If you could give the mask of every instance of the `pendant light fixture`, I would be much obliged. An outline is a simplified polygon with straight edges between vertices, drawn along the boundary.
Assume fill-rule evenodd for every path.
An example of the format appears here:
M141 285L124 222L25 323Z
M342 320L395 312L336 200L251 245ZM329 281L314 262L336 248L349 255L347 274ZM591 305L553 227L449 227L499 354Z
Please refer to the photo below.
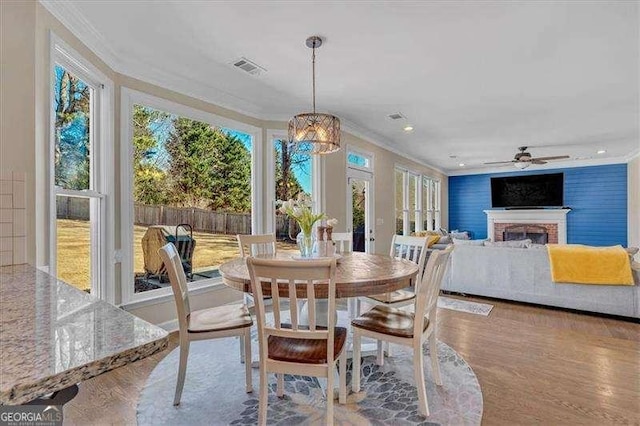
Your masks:
M340 121L338 117L329 114L319 113L316 112L315 92L315 50L322 45L322 39L317 36L312 36L306 39L306 46L312 49L312 92L313 112L298 114L291 118L288 125L288 136L290 141L294 142L298 152L312 154L326 154L338 151L340 148Z

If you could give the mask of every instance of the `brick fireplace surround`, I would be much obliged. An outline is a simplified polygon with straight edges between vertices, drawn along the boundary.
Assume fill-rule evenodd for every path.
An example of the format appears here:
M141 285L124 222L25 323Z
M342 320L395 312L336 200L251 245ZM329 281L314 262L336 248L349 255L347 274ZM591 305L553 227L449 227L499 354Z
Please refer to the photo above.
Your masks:
M494 235L489 237L494 241L503 241L503 234L507 227L518 226L529 225L529 223L524 224L522 223L517 223L502 222L494 224ZM548 235L548 243L553 244L558 244L558 223L535 223L536 226L545 228Z
M494 241L502 241L505 228L516 225L532 225L545 228L548 234L548 242L551 243L567 244L566 219L566 215L572 210L568 209L524 209L522 210L487 210L483 211L487 214L487 236Z

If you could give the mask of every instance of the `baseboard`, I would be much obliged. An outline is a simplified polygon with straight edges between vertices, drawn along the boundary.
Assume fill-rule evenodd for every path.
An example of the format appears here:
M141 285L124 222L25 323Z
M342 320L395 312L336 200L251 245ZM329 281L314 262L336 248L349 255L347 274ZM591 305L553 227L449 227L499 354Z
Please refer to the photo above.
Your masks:
M516 304L541 308L568 312L598 317L618 320L640 324L640 318L603 313L560 307L540 304L529 302L518 301L493 297L477 295L453 291L441 290L442 294L451 295L456 295L464 297L470 297L492 301L496 301Z

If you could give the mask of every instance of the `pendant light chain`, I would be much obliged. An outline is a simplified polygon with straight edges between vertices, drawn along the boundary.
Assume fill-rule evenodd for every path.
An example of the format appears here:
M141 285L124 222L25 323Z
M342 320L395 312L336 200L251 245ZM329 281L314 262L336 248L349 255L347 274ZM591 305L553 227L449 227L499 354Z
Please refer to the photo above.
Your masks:
M316 91L315 84L315 58L316 60L315 53L315 43L314 43L312 51L312 92L313 112L315 115L316 111L316 104L315 95Z

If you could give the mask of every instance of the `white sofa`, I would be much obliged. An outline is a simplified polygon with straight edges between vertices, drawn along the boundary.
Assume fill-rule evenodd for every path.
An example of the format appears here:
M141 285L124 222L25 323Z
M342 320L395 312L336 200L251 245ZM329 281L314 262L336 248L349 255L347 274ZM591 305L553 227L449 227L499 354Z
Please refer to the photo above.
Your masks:
M559 284L552 282L547 250L543 247L538 249L456 245L451 257L451 262L442 284L442 290L468 294L588 311L629 317L640 318L640 295L637 271L635 271L636 286L629 286Z

